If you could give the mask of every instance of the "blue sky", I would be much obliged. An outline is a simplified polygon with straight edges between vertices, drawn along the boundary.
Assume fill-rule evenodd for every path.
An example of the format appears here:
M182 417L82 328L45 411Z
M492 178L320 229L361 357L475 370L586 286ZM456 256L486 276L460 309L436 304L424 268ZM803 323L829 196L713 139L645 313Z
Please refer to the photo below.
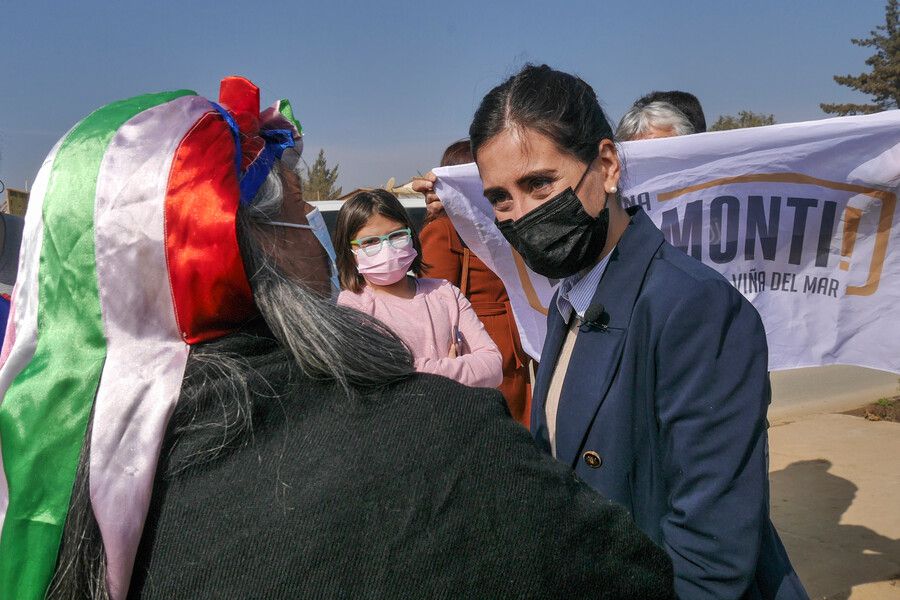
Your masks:
M708 121L744 109L774 114L778 123L823 118L819 102L867 100L832 81L833 74L861 73L870 50L851 45L850 37L863 37L884 19L884 0L807 0L742 2L702 0L687 2L636 1L418 2L215 2L129 2L2 0L0 4L0 179L16 188L30 182L53 143L79 119L105 103L146 92L188 88L215 99L221 76L241 73L261 87L264 105L282 97L290 98L305 129L305 156L309 162L324 147L329 163L340 163L339 183L345 189L383 184L391 175L402 181L435 165L445 145L465 135L473 112L484 93L527 62L543 62L578 74L592 84L613 119L617 120L635 98L653 89L685 89L702 100Z

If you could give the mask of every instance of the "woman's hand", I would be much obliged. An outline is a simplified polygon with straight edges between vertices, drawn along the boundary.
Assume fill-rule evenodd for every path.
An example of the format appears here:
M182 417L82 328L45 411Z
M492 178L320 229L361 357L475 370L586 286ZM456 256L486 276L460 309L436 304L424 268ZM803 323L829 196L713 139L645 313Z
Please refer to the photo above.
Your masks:
M436 177L433 172L429 172L425 176L414 178L411 184L412 189L417 192L425 195L426 206L426 210L428 218L432 219L443 213L443 207L440 200L434 191L434 184L436 181Z
M458 345L455 341L451 343L450 348L448 354L448 358L454 358L454 359L458 357Z

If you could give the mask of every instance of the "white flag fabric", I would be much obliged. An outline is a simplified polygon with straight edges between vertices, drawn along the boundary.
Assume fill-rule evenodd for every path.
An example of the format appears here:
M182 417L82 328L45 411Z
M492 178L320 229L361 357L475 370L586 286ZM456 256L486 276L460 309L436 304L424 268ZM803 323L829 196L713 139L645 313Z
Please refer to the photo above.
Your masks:
M833 364L850 364L900 373L900 212L896 207L900 181L900 110L869 115L622 143L626 174L621 184L624 206L640 205L672 244L722 273L760 312L767 331L770 370ZM437 193L462 239L505 283L526 352L539 361L550 300L558 282L531 272L498 231L474 164L435 169Z

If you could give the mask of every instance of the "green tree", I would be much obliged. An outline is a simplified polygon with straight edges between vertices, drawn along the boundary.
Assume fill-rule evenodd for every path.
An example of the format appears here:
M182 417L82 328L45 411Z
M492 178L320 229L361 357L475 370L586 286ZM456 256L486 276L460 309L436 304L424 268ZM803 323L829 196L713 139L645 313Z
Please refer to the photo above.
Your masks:
M327 165L324 150L320 149L319 153L314 163L309 169L308 176L302 179L303 198L308 201L327 200L339 198L342 193L342 187L335 187L338 177L339 165L335 165L333 168L329 169Z
M840 85L849 87L871 97L871 104L846 103L842 104L820 104L821 109L828 114L844 115L867 114L900 107L900 10L898 10L898 0L888 0L885 10L885 24L876 26L870 33L871 37L863 39L851 39L852 43L857 46L875 48L875 53L864 62L871 68L871 72L864 72L857 76L834 76L834 80Z
M771 125L775 124L774 115L755 113L751 111L739 111L738 116L728 115L723 115L719 116L715 123L710 127L710 131L719 131L762 126Z

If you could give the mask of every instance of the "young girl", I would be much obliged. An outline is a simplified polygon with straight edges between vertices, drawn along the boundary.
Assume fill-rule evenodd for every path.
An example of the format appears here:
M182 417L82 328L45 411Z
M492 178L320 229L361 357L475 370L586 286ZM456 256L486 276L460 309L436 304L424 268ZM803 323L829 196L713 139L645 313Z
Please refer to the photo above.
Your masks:
M498 387L502 381L502 361L500 352L483 327L470 304L458 289L445 280L410 277L409 270L419 276L423 268L419 239L404 208L390 192L380 189L369 192L360 192L345 203L338 214L335 235L338 270L342 291L337 302L378 318L394 331L412 350L417 371L442 375L469 386L480 387Z

